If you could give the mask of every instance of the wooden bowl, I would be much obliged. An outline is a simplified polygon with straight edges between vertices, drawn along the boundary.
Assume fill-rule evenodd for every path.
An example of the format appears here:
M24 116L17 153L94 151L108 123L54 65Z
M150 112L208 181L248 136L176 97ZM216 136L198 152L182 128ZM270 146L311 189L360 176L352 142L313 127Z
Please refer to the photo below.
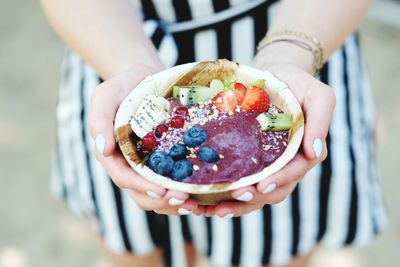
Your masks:
M134 88L121 104L115 118L115 138L124 156L131 167L137 172L152 182L169 189L189 193L193 199L204 205L214 205L222 201L233 200L229 191L241 188L256 183L278 171L294 157L300 147L304 130L304 117L299 103L286 84L267 71L262 71L251 67L226 60L211 61L190 63L173 67L146 78ZM236 79L248 84L260 79L265 79L267 92L270 96L271 103L275 104L286 113L293 114L293 126L290 131L288 144L283 154L272 164L266 167L261 171L245 177L231 183L197 184L178 182L155 173L145 165L141 164L141 160L136 152L136 142L138 138L131 129L129 122L131 117L136 111L145 95L150 94L166 97L171 97L173 85L199 85L208 86L212 79L223 79L227 78Z

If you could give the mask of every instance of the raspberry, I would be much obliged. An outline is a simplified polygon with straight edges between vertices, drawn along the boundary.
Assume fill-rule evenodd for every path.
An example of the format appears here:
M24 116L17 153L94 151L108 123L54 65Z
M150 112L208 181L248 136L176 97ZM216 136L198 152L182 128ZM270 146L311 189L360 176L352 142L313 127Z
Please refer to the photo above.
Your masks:
M142 140L142 144L145 149L150 150L154 149L157 145L157 141L155 137L152 133L149 133L145 135Z
M171 120L171 127L176 128L183 128L185 122L182 116L174 116Z
M155 136L159 138L161 138L163 134L164 133L168 131L168 126L164 124L161 124L157 126L155 130Z
M177 115L186 116L188 115L188 108L184 106L181 106L177 108L175 112Z

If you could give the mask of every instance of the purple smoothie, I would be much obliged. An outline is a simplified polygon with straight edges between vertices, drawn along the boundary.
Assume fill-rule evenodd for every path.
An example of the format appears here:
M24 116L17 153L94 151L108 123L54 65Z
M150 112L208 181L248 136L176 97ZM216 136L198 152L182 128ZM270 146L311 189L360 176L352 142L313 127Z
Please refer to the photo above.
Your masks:
M196 157L188 157L188 159L196 168L191 176L183 180L183 182L197 184L211 184L225 182L234 182L245 176L257 173L273 163L285 151L288 141L288 131L262 131L256 118L258 114L254 112L241 111L231 114L215 111L215 107L208 104L190 106L190 115L185 118L188 124L205 129L208 136L207 140L199 147L194 150L197 150L204 146L210 147L216 150L221 156L220 160L215 164L207 163ZM177 143L182 143L183 135L186 129L170 129L170 131L157 140L158 144L156 150L160 150L169 153L170 148ZM170 98L171 106L171 116L175 115L175 109L181 105L176 99Z
M206 163L197 158L188 158L192 163L199 166L199 170L194 171L193 175L185 179L183 182L199 184L210 184L224 182L233 182L241 178L258 172L274 162L285 150L288 139L288 131L276 132L262 132L256 119L257 115L255 112L239 112L220 120L213 120L200 127L204 128L207 132L208 138L202 146L207 146L214 149L224 156L217 163L217 170L213 169L213 164Z

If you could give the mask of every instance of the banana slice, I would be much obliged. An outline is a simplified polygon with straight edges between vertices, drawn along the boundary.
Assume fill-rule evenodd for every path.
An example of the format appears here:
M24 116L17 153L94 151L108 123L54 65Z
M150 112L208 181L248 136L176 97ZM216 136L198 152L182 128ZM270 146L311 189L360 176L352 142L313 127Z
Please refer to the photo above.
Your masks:
M157 125L166 120L170 117L169 112L171 107L169 101L162 97L153 95L146 95L144 98L137 111L131 120L130 125L135 134L139 137L142 138L148 133L152 131Z
M162 97L156 96L152 96L156 105L159 109L164 111L168 113L169 112L171 107L170 102L166 99Z
M142 138L149 132L143 128L141 122L137 119L134 117L133 117L130 122L130 125L135 134L139 137Z

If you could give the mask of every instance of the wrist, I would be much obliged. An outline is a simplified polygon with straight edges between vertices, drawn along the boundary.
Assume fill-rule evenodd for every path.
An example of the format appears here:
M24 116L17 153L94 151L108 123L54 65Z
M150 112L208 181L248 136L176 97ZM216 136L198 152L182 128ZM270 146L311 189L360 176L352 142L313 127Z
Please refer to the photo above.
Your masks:
M100 74L104 80L106 80L125 72L134 69L141 69L154 70L155 73L165 68L158 55L157 52L151 43L146 40L145 41L134 44L124 46L123 49L116 51L105 56L104 63L98 64L99 68Z
M107 71L103 78L105 80L112 78L123 73L127 73L138 72L152 74L156 73L166 68L164 66L159 60L148 60L143 62L139 62L132 60L131 61L121 62L115 62L115 66L109 65L108 66Z
M314 63L313 54L306 50L290 43L282 42L277 42L264 47L258 51L253 63L254 66L260 69L269 69L275 65L280 65L285 64L294 65L298 67L311 74L313 74L314 70Z

